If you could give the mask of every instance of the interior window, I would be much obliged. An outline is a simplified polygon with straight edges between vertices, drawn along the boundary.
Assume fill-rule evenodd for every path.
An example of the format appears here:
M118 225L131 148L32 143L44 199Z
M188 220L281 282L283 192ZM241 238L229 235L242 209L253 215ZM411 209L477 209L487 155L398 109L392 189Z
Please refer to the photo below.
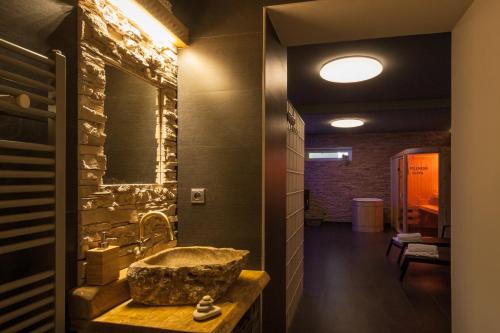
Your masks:
M321 160L325 161L346 160L352 160L352 148L348 147L341 147L337 148L327 148L329 149L321 148L310 148L306 150L306 156L308 160Z

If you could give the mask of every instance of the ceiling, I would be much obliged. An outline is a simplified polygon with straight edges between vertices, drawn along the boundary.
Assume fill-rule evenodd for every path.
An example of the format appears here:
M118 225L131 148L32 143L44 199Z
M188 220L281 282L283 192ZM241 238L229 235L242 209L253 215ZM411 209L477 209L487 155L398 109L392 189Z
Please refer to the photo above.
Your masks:
M311 133L339 133L347 130L333 128L328 124L332 119L346 117L358 117L366 121L366 125L356 129L348 129L349 133L370 132L449 130L451 123L450 100L451 90L451 36L450 32L473 0L322 0L272 6L267 9L281 42L288 47L288 95L306 122L306 132ZM384 64L384 71L380 76L368 81L350 84L338 84L325 81L320 78L319 71L322 65L331 59L348 55L363 55L375 57Z
M320 0L278 5L266 7L282 43L288 46L325 43L365 39L435 33L451 31L473 0Z
M451 85L451 33L446 33L388 38L292 47L288 48L288 97L296 107L306 122L307 133L330 133L336 131L346 131L332 128L329 123L332 119L346 117L357 117L366 121L366 126L348 131L355 132L421 131L426 130L448 130L451 124L450 107ZM325 81L318 75L322 65L332 59L349 55L362 55L374 57L383 63L384 71L377 77L364 82L341 84Z

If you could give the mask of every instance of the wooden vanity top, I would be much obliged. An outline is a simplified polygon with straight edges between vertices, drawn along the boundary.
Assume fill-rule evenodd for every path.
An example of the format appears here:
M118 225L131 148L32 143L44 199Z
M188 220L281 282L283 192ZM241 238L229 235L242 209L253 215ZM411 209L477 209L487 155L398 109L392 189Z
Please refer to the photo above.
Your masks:
M195 306L145 306L129 300L115 307L107 312L92 320L73 320L73 327L81 332L110 333L181 333L185 332L198 333L230 333L242 317L262 292L270 279L267 273L263 271L243 270L238 279L229 289L227 293L214 304L222 309L222 315L206 322L195 322L192 316Z
M91 320L101 315L107 311L131 298L127 278L127 274L128 268L120 270L119 279L103 286L97 286L85 285L72 290L69 299L69 312L71 320ZM155 250L159 251L177 246L177 241L174 240L167 243L159 244Z

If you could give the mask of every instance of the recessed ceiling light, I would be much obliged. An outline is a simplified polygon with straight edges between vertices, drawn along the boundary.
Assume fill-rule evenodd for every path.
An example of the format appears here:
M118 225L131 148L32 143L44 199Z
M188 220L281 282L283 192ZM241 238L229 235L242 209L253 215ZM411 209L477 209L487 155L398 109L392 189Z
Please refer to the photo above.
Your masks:
M346 57L335 59L323 65L320 71L320 76L327 81L339 83L348 83L364 81L371 79L379 75L383 70L383 66L381 62L374 58L361 56L353 56L351 57Z
M330 122L331 126L339 128L348 128L359 127L364 125L364 121L359 119L347 118L345 119L337 119Z

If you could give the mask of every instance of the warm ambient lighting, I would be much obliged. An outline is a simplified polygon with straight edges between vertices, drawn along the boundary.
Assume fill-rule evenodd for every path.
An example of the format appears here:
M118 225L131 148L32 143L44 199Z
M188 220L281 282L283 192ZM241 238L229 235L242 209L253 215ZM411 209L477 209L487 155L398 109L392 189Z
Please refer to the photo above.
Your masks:
M359 119L339 119L331 121L331 126L339 128L350 128L362 126L364 125L364 121Z
M377 76L383 71L383 66L380 61L369 57L356 56L354 57L346 57L333 60L323 65L320 71L320 76L327 81L339 83L347 83L358 82L368 80Z
M149 36L156 45L161 47L166 46L175 45L178 40L176 36L139 4L133 0L107 0L121 11L125 17L132 21L145 33Z

